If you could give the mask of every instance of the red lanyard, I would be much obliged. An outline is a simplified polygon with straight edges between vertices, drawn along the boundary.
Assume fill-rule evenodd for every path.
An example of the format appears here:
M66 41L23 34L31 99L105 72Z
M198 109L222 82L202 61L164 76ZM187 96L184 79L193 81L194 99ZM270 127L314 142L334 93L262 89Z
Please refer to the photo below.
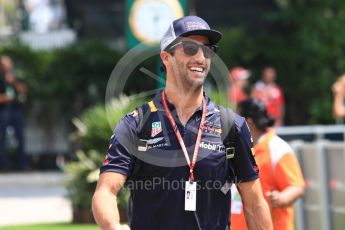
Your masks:
M167 116L170 123L173 128L176 137L181 147L185 157L190 169L189 179L190 181L194 181L194 174L193 170L196 164L196 161L197 157L200 147L200 143L202 136L207 111L205 98L203 98L203 104L202 115L198 132L197 139L195 145L192 161L190 163L190 159L182 137L179 131L175 121L167 104L166 97L164 91L162 93L162 103Z

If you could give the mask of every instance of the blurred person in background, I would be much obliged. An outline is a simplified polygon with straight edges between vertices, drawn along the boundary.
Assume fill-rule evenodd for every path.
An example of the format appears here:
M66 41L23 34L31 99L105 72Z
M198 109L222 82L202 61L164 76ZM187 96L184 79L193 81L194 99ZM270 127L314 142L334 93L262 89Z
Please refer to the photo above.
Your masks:
M7 118L6 105L12 101L12 99L6 92L6 88L5 73L0 61L0 170L4 170L8 168L9 165L8 162L9 161L7 151L2 150L4 145L5 147L5 142L6 142L4 137L6 136L6 122Z
M2 161L1 163L3 168L9 169L7 138L7 131L9 127L13 128L16 141L15 149L16 151L16 168L20 170L26 169L27 165L27 161L24 149L24 121L22 109L22 102L24 102L27 90L26 85L15 78L13 70L13 64L12 59L8 56L5 55L0 57L0 67L2 78L0 90L5 93L0 94L4 97L3 102L0 101L1 105L1 128L0 151L2 157Z
M267 114L267 109L261 100L249 98L243 101L237 107L238 112L241 116L245 117L254 141L254 149L255 157L259 169L262 191L269 205L275 230L294 230L294 212L293 203L304 194L304 181L299 163L291 147L286 142L276 135L272 127L274 123L274 118ZM242 230L247 229L242 206L242 203L235 186L232 186L232 199L231 216L232 230Z
M337 121L337 123L340 123L345 124L345 74L341 75L332 86L333 98L333 113L334 117Z
M248 97L248 92L247 94L246 88L248 84L248 79L251 75L251 72L243 67L238 66L232 68L229 73L229 79L228 98L229 102L233 105L237 105L240 102L244 100Z
M276 79L276 72L275 68L271 67L265 67L262 71L261 80L257 81L253 87L251 93L252 97L256 98L264 102L268 110L268 114L275 118L275 126L279 126L283 125L284 113L285 107L285 103L284 94L280 86L275 83Z

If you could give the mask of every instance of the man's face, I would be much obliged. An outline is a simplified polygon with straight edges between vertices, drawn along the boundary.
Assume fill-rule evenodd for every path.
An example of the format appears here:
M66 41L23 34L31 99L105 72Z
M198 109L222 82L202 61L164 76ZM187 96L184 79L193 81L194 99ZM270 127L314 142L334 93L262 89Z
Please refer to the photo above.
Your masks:
M206 45L210 43L207 37L198 35L194 35L186 38L182 38L181 42L185 44L177 43L176 47L171 55L170 61L167 68L174 75L176 83L178 84L178 87L186 87L198 88L202 86L208 73L210 68L211 58L209 58L206 51L206 58L203 49L199 46L196 53L194 55L188 54L188 45L195 46L195 44L199 45Z

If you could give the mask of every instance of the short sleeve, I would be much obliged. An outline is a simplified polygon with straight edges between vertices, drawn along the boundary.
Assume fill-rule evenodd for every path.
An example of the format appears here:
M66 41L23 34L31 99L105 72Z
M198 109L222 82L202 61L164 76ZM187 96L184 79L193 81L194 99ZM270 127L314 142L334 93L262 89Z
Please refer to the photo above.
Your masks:
M282 106L286 105L285 104L285 100L283 90L278 86L277 85L278 92L279 90L278 104Z
M105 159L100 169L100 173L109 172L114 172L122 174L128 177L130 174L133 168L135 160L135 153L137 149L137 132L138 118L132 114L128 114L124 117L123 117L114 130L109 142L109 147L106 154Z
M236 176L236 182L244 182L254 180L258 178L258 168L254 156L253 151L252 153L253 143L252 138L248 127L244 118L238 115L235 115L234 119L236 131L235 138L235 153L234 157L231 161L234 172Z
M287 153L278 161L275 167L275 172L274 170L276 180L275 181L276 186L277 185L278 189L282 190L289 186L293 185L298 186L304 186L304 181L302 173L300 167L299 163L296 157L293 153Z

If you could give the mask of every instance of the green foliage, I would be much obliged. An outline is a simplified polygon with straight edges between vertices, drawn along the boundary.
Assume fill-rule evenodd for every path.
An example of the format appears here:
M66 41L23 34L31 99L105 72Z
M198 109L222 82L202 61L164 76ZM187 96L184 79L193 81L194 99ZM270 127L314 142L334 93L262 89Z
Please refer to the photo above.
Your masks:
M286 124L298 124L333 123L331 107L332 97L330 88L335 79L345 71L345 26L345 1L307 1L277 0L279 8L275 12L264 15L265 19L271 21L271 26L268 30L255 32L248 31L245 27L234 27L223 30L224 38L219 45L219 55L230 68L236 65L241 65L251 69L253 73L252 83L259 79L261 69L268 65L276 67L278 74L277 82L281 85L286 95Z
M218 55L222 58L226 65L230 67L240 65L247 65L253 60L253 56L256 55L256 51L252 50L253 46L251 37L245 27L241 26L242 27L237 27L227 28L221 29L224 38L220 41Z
M82 144L82 149L94 149L100 152L104 152L106 149L105 143L107 143L114 127L126 113L133 110L141 101L135 100L130 100L130 98L122 95L117 99L110 101L107 105L99 104L88 109L83 112L80 118L74 118L73 123L77 128L77 132L73 136L74 139L78 139Z
M29 86L28 99L25 106L41 124L48 126L58 118L62 117L69 122L75 116L79 115L85 108L103 101L108 81L114 68L124 53L114 49L107 44L95 41L80 41L63 48L44 51L37 51L33 50L14 39L13 41L0 44L0 55L7 54L14 60L16 76L25 82ZM142 67L156 74L158 67L158 55L141 63L126 81L124 93L128 94L155 89L157 82L140 71L138 67Z
M219 55L229 68L237 65L241 65L251 69L253 74L251 83L259 79L260 71L264 66L269 65L276 67L278 74L277 82L281 85L286 95L286 124L333 123L331 108L332 98L330 87L337 77L345 71L345 25L345 1L314 1L276 0L278 8L275 12L266 13L263 17L270 23L270 27L264 31L257 30L251 31L244 26L220 29L224 36L219 45ZM106 85L112 70L123 54L102 43L94 42L79 42L62 49L47 51L33 51L15 41L8 44L0 44L0 54L7 53L15 59L17 73L29 86L29 100L27 105L30 109L34 104L37 110L35 115L41 121L51 123L58 117L64 116L68 120L82 111L87 107L103 100L105 93ZM136 68L126 83L124 90L126 94L148 90L155 88L156 82ZM154 73L158 72L158 57L154 57L139 64Z
M228 99L227 92L212 91L207 94L210 99L217 104L226 107L232 107L230 108L235 109L235 105L231 105L228 101Z
M137 100L130 100L130 98L126 96L121 96L117 99L112 100L109 104L105 105L99 104L88 109L78 118L74 118L73 122L77 128L77 130L73 135L74 142L79 142L81 150L78 150L76 154L77 159L69 163L64 167L68 180L66 186L68 191L68 195L72 202L73 208L86 209L90 208L92 198L98 178L100 165L102 164L109 139L112 133L113 128L127 112L131 111L141 102ZM118 205L123 209L127 208L128 193L126 190L122 190L118 197Z
M34 51L18 42L18 40L5 45L0 45L0 55L7 54L13 58L17 77L25 81L29 88L28 101L26 105L29 110L35 105L35 115L41 121L49 124L57 118L62 116L68 120L80 113L87 107L103 100L107 83L113 68L122 55L121 53L112 49L107 44L90 41L79 42L63 48L46 51Z
M50 97L57 97L61 101L71 102L62 104L62 110L71 109L75 113L71 115L79 114L85 106L101 101L105 94L106 85L110 76L110 74L116 63L120 58L120 54L111 49L107 46L105 44L92 42L81 42L66 48L54 51L54 60L51 62L49 67L50 71L42 80L49 83L47 86L47 92Z
M289 49L291 54L289 59L284 59L280 66L282 77L280 77L283 85L290 86L285 89L291 103L289 108L291 117L295 116L300 123L305 122L308 117L307 123L328 123L333 122L331 108L331 85L337 77L345 71L345 52L344 54L345 43L344 39L345 33L344 22L345 24L345 2L341 1L288 1L282 11L283 18L278 22L286 31L290 32L287 40L283 32L277 34L276 37L281 39ZM286 50L284 50L278 58L277 62ZM295 115L300 113L300 118ZM301 100L301 98L306 98L306 100Z
M90 209L93 192L95 188L97 181L87 180L91 172L96 171L101 164L102 160L98 151L93 150L89 150L87 156L84 152L80 151L77 152L77 161L66 164L65 171L68 179L66 187L68 191L68 195L72 203L72 206L77 209Z

